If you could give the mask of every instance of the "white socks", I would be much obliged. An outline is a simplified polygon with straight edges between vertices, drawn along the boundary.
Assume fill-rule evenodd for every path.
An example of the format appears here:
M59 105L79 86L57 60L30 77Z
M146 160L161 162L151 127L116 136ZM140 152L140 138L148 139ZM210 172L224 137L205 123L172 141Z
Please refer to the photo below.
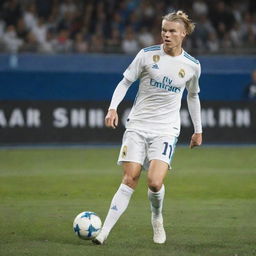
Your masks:
M165 193L165 187L163 184L161 188L158 192L152 192L149 188L148 191L148 197L150 201L151 208L152 214L152 218L161 218L162 220L162 215L163 201Z
M106 238L113 227L116 223L120 216L123 214L127 207L129 203L131 197L134 191L133 189L128 186L124 184L121 184L119 188L113 198L106 218L101 231L101 234L105 236L105 238Z
M109 233L116 223L120 217L124 212L127 208L131 197L134 191L133 189L128 186L124 184L121 184L119 188L115 194L112 200L110 207L99 236L100 236L104 237L104 241L106 239ZM148 197L150 201L151 208L152 214L152 218L158 218L162 223L162 215L163 201L165 193L165 188L163 184L161 188L158 192L152 192L149 188L148 191Z

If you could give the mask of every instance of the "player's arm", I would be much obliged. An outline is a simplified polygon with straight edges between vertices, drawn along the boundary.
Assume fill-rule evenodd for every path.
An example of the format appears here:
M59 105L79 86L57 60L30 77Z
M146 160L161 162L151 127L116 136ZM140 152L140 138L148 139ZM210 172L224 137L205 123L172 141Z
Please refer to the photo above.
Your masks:
M202 143L202 133L201 114L201 108L200 101L198 93L188 92L187 99L188 107L191 118L194 128L194 133L191 138L190 144L190 148L192 148L196 146L200 146Z
M114 129L117 127L118 123L118 119L117 108L118 106L125 96L128 90L132 83L127 79L124 77L119 83L116 88L113 94L109 109L108 108L108 112L105 118L105 125Z
M187 100L189 112L191 117L194 128L194 133L191 138L190 144L190 148L192 148L196 146L200 146L202 143L202 134L201 113L201 108L200 101L198 93L200 92L199 81L199 80L201 73L201 67L200 62L196 67L194 76L192 78L186 85L186 87L188 91Z
M105 119L105 125L114 129L117 127L118 123L118 119L117 108L120 103L123 99L132 83L138 79L141 73L143 65L143 50L141 50L136 56L130 65L125 71L124 74L123 72L124 77L120 82L116 88L114 92L108 112Z

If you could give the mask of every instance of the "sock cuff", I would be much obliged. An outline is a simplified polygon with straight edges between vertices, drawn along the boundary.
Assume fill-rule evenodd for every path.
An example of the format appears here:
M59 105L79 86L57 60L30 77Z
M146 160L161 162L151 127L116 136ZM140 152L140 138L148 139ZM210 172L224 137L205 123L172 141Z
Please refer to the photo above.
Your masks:
M161 194L165 192L165 186L163 183L162 186L160 190L156 192L151 191L149 187L148 190L148 191L151 195L152 194L156 195Z
M130 187L122 183L121 184L119 188L119 190L120 190L126 193L127 194L132 194L134 191L135 190Z

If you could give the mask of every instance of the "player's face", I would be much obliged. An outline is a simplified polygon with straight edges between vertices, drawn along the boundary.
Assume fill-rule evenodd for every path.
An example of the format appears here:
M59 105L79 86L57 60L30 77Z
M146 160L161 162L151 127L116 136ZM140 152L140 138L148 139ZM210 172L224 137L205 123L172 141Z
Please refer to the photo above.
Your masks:
M161 34L164 45L164 48L167 50L171 50L177 47L180 48L183 40L186 35L186 33L184 25L182 22L178 22L172 21L163 20L162 23L162 29Z

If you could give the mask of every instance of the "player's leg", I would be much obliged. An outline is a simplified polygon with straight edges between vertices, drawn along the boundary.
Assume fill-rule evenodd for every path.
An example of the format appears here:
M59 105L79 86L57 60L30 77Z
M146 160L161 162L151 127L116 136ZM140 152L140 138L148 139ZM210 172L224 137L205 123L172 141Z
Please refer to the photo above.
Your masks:
M113 198L106 218L103 225L101 232L99 234L93 241L96 244L103 244L107 238L111 230L114 226L120 217L124 212L127 208L131 197L140 177L141 169L141 165L137 163L131 162L123 162L123 169L124 173L121 185L118 189Z
M123 176L122 183L113 198L105 221L103 227L101 231L94 241L94 243L101 244L105 241L109 233L114 226L117 221L126 209L128 205L133 192L138 182L140 176L142 164L144 160L145 156L145 142L143 137L138 133L134 131L126 131L123 138L123 141L118 160L118 164L122 164L123 168Z
M168 171L168 164L160 160L152 160L149 167L148 174L148 196L150 201L152 213L154 217L158 217L162 215L163 201L165 192L165 188L163 183L166 175Z
M164 243L166 239L165 231L163 225L163 218L162 213L164 197L165 194L164 179L168 171L177 141L177 138L172 136L162 136L160 137L156 136L151 138L150 144L149 153L149 158L150 162L148 174L148 197L150 201L152 215L151 219L154 233L153 239L155 243Z
M163 220L162 211L165 192L165 188L163 183L166 175L168 171L168 164L160 160L152 160L149 167L148 174L148 196L150 203L152 213L151 218L152 225L154 233L153 239L155 243L164 243L166 240L166 236L165 231L163 225Z

